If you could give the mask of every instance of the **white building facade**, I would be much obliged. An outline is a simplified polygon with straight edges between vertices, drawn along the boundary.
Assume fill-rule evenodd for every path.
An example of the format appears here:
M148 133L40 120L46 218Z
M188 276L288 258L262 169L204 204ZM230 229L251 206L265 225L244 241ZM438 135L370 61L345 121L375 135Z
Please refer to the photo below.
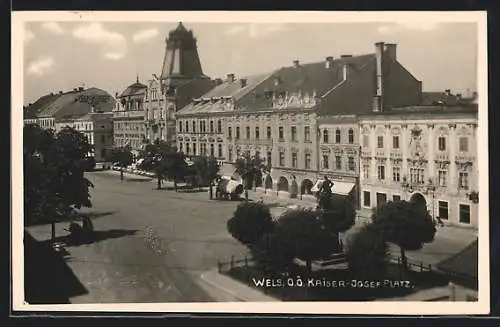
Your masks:
M416 200L425 202L429 211L434 218L439 217L444 224L477 228L477 220L478 204L475 195L478 195L477 130L478 124L477 107L442 108L436 107L422 107L384 113L374 113L359 116L359 132L361 140L360 174L361 192L361 207L370 209L389 201L406 200Z

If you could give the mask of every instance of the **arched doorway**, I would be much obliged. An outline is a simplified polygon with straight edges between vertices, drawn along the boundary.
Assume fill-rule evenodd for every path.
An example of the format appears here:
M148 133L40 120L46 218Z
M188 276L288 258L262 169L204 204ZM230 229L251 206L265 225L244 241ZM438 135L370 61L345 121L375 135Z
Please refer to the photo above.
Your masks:
M312 192L311 190L314 185L312 181L308 179L304 179L301 184L301 194L312 194Z
M289 188L289 184L287 178L282 176L282 177L279 178L278 183L278 191L284 191L288 192Z
M413 194L410 200L411 202L415 203L423 208L427 208L427 203L425 197L420 193L417 193Z
M273 181L271 176L269 175L268 174L265 178L265 188L268 189L272 189L273 187Z

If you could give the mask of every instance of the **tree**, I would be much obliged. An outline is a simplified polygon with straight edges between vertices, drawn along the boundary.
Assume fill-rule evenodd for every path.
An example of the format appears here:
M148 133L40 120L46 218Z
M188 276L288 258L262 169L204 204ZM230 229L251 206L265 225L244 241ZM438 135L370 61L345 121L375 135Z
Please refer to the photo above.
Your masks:
M319 206L323 223L326 228L333 233L336 239L336 243L340 250L339 237L339 233L347 231L355 224L356 212L354 204L351 196L344 196L326 192L320 193Z
M217 161L217 159L213 156L208 157L204 156L198 156L194 161L194 168L198 175L201 179L204 185L209 184L210 199L213 199L213 184L214 180L216 180L219 175L219 167Z
M180 152L176 152L172 150L163 154L160 162L158 166L157 171L158 179L160 180L162 176L174 180L174 188L177 192L177 183L180 179L184 178L186 172L187 166L184 154Z
M65 128L55 134L50 130L44 130L36 125L25 125L23 134L24 180L24 202L25 224L44 223L49 222L52 226L52 242L55 237L55 222L68 218L78 208L92 206L89 190L93 185L84 175L86 158L93 148L88 142L86 136L72 128Z
M381 230L386 240L395 244L400 247L401 256L403 267L407 269L407 259L405 253L406 250L418 250L422 248L424 243L428 243L433 242L436 230L435 224L426 207L414 202L400 201L395 202L389 202L376 208L372 216L372 220L375 226Z
M109 156L108 161L110 161L116 164L120 167L120 179L123 180L123 169L128 166L132 164L133 160L133 155L129 148L127 147L119 147L117 148L113 148L110 153Z
M332 254L336 249L335 239L330 231L324 227L323 222L319 219L318 214L314 209L295 209L284 212L276 223L275 232L282 248L291 250L294 258L303 259L306 263L307 272L311 273L311 265L313 260L326 258Z
M293 262L294 256L293 249L283 246L284 242L281 238L284 235L280 233L266 233L250 250L254 261L262 270L267 272L278 271L282 272L285 271L289 271Z
M389 249L381 230L372 224L367 224L360 229L353 237L352 241L347 245L346 258L349 265L349 270L358 278L366 280L376 280L382 278L385 274L389 257Z
M248 200L248 189L252 187L257 180L262 180L262 176L268 167L264 163L264 161L257 155L252 158L248 152L244 157L237 159L234 164L235 172L242 178L245 190L245 199Z
M257 244L264 235L271 233L274 229L273 219L269 209L265 204L257 202L256 203L246 202L242 202L237 207L231 219L227 223L228 232L237 240L246 246L251 248Z

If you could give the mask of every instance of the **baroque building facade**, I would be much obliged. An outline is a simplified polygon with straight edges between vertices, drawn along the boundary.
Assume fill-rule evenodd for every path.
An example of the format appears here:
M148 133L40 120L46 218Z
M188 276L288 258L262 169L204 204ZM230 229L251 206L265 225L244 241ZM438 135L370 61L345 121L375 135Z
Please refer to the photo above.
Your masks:
M439 219L445 224L477 227L477 202L471 194L478 192L477 137L478 118L476 105L450 107L446 106L406 107L396 111L359 115L359 132L361 136L361 170L362 208L372 208L388 201L405 200L418 200L425 204L432 216Z
M347 183L343 189L354 188L359 168L356 159L359 155L359 145L356 141L358 130L353 115L375 111L380 111L407 104L416 105L421 101L421 82L417 80L396 60L396 45L379 42L375 46L375 53L361 56L344 55L339 58L327 57L324 61L304 64L295 59L292 66L282 68L267 74L237 78L232 74L228 74L226 81L190 103L176 114L178 148L188 154L213 154L228 165L228 172L236 158L247 152L260 156L272 166L271 173L264 177L262 184L265 190L270 189L283 196L289 196L291 190L297 189L300 196L306 196L314 186L326 174L339 184ZM322 168L323 154L327 149L334 152L342 150L345 169L354 168L351 172L343 169ZM322 144L322 129L332 133L333 141L337 126L341 126L346 143L339 142L339 146ZM332 120L321 122L321 117L338 116ZM349 129L354 137L353 143L349 144ZM351 162L354 155L354 167ZM348 117L341 120L340 116Z

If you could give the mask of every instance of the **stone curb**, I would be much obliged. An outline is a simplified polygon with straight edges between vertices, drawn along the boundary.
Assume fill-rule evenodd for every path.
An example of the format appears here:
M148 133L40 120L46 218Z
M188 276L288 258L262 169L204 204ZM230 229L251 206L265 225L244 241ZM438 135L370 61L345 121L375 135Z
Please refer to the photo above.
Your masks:
M270 296L264 294L248 286L229 277L225 276L221 274L216 270L211 270L203 273L200 277L202 281L210 285L215 288L228 294L240 301L245 302L275 302L280 300Z

